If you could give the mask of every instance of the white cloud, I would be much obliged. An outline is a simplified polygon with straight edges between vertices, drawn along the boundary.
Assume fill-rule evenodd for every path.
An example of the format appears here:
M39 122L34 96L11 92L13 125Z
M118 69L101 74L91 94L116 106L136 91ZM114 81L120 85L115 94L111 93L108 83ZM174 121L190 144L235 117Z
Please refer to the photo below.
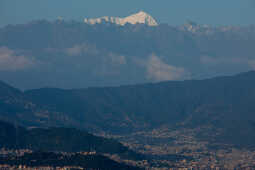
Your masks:
M67 48L66 50L66 53L70 56L76 56L81 54L82 52L82 48L83 50L82 46L79 46L77 45L71 48Z
M74 45L73 47L65 49L66 54L70 56L79 56L83 54L91 54L95 55L98 54L98 50L95 46L86 44L76 44L78 45Z
M33 59L26 57L22 55L16 55L14 51L5 47L0 47L0 71L13 71L22 70L28 68L29 68L35 64L35 61Z
M187 75L187 73L184 68L172 66L165 63L157 56L153 55L151 55L148 60L145 64L147 73L147 79L149 79L155 81L175 80L177 80L184 79Z
M254 60L250 60L249 59L248 64L251 68L251 69L255 70L255 58Z
M112 64L115 65L122 65L127 63L126 58L125 56L121 55L117 55L113 53L110 53L109 56L110 59Z

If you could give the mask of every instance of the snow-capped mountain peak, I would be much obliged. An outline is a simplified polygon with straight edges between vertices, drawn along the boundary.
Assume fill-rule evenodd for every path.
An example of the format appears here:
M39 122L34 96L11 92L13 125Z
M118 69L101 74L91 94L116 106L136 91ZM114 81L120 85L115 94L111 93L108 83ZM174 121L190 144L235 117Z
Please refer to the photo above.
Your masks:
M106 16L98 18L90 19L85 18L84 21L85 23L93 25L95 24L99 24L103 22L108 22L123 26L124 25L127 23L132 24L145 24L149 26L157 26L158 24L154 18L150 15L143 11L141 11L137 13L129 16L127 17L122 18L118 17L112 17Z

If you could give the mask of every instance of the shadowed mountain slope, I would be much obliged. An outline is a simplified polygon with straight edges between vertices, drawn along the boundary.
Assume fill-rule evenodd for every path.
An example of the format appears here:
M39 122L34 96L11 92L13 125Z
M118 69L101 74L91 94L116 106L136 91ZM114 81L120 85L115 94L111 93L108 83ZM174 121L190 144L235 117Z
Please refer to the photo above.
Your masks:
M94 131L102 131L112 133L127 133L165 126L169 126L169 128L199 128L200 130L197 134L199 138L217 142L227 143L242 146L254 146L254 142L255 136L253 132L255 127L255 107L254 103L255 97L255 72L251 71L233 76L225 77L219 77L203 80L173 81L151 84L147 84L115 87L95 88L66 90L50 88L46 88L27 91L24 93L17 91L17 95L25 96L22 101L32 101L34 106L47 110L46 114L39 114L48 118L45 120L39 121L32 119L30 115L36 115L33 109L28 109L29 113L26 118L26 112L17 110L13 111L14 115L20 115L12 117L7 107L2 107L1 117L14 121L26 123L24 122L27 118L36 124L42 126L50 126L44 122L49 122L54 125L54 120L59 122L58 126L70 126L88 129ZM17 103L13 103L3 102L8 105L17 107ZM7 94L3 93L0 98L6 98ZM26 107L22 104L22 109Z
M44 129L38 128L32 129L28 129L18 126L14 126L11 124L1 121L0 122L0 148L13 149L29 149L35 151L47 151L70 152L96 152L102 154L106 153L111 154L117 154L122 157L128 159L142 159L143 156L134 152L113 139L109 139L95 136L84 131L74 129L70 128L52 128Z
M54 111L62 112L72 116L80 122L85 122L87 128L93 128L111 132L127 132L158 127L164 125L174 126L194 127L211 126L217 129L221 129L221 134L216 138L225 142L239 144L241 137L247 139L242 143L247 143L252 144L255 138L253 134L255 119L255 105L253 104L255 99L255 72L252 71L234 76L224 77L220 77L204 80L197 80L174 82L165 82L154 84L149 84L130 86L124 86L113 88L92 88L76 90L47 89L42 89L27 91L25 94L36 103L46 106Z

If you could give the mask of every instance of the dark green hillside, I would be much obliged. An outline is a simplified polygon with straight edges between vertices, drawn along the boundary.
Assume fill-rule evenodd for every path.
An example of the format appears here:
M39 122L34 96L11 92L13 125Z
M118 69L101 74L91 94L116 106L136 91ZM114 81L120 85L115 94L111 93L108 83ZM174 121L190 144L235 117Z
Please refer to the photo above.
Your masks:
M24 128L20 127L15 127L8 123L0 122L0 148L17 149L26 149L48 151L57 151L70 152L91 151L95 151L98 153L102 153L119 154L120 156L132 159L140 159L141 155L137 154L129 149L118 142L114 140L95 136L86 132L74 129L69 128L65 128L35 129L28 130Z
M0 156L0 164L7 164L13 166L25 165L29 167L44 167L48 166L53 167L60 167L69 166L78 167L82 167L86 169L105 170L139 170L140 168L130 166L116 162L104 156L98 155L84 155L80 154L66 155L59 154L48 152L35 152L33 153L27 153L23 156L19 157L12 158L14 157L1 158Z

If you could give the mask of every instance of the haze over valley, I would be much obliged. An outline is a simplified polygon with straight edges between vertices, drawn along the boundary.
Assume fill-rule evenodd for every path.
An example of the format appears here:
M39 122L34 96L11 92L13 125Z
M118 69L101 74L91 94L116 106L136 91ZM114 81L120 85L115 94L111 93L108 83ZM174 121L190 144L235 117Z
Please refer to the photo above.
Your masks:
M94 10L99 13L92 18L87 7L92 9L93 3L89 2L80 18L67 19L63 16L53 20L44 14L52 15L49 4L54 6L55 2L50 3L46 0L33 8L39 12L46 2L47 6L42 19L35 18L40 14L35 11L32 21L16 24L8 18L17 17L17 21L22 21L31 8L27 8L34 3L28 0L22 4L16 3L16 13L6 13L7 5L11 2L3 0L0 4L0 18L6 15L0 28L0 170L30 170L34 169L51 170L76 170L80 169L101 170L183 170L191 169L198 170L224 170L255 169L255 62L255 24L241 24L247 22L252 23L247 16L248 9L240 15L243 21L231 20L235 24L228 24L235 14L232 10L241 7L239 3L227 4L229 15L218 16L226 6L224 1L220 7L217 0L209 6L215 11L211 14L208 6L201 2L195 7L187 1L175 17L180 18L193 8L198 9L189 13L192 19L198 14L203 18L208 18L208 23L201 24L191 20L178 25L170 22L164 23L158 18L170 18L170 13L164 13L165 7L171 12L176 12L171 6L160 7L147 1L143 9L149 6L155 10L138 10L126 16L120 15L100 15L110 6L113 11L130 8L126 2L120 5L110 0L108 5L104 2ZM71 11L77 16L80 9L70 5L85 3L78 0L74 2L69 2ZM64 1L56 8L56 13L68 3ZM26 10L18 18L18 11L25 6ZM227 24L209 24L214 22L213 18ZM139 8L140 0L132 10ZM170 1L177 6L179 2ZM208 11L201 13L201 8ZM255 4L249 1L250 5Z

